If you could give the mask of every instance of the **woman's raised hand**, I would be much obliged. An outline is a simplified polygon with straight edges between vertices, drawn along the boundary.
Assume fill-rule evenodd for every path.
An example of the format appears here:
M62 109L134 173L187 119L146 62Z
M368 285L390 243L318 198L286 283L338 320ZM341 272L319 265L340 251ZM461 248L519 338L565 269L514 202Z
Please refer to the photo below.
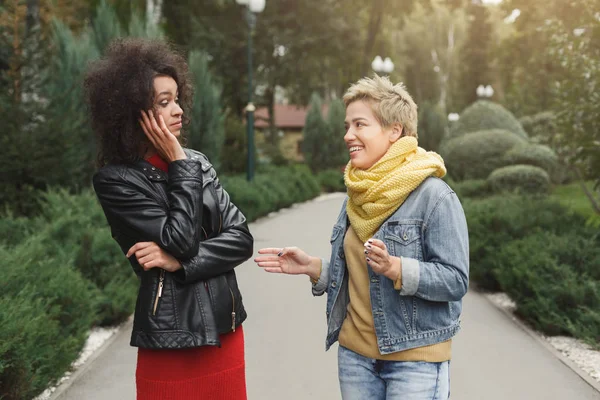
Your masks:
M315 258L310 256L302 250L296 247L288 247L286 248L264 248L259 250L258 253L263 256L256 257L254 261L267 272L275 273L294 274L292 275L303 274L309 274L311 267L315 262Z
M170 162L187 158L176 136L171 133L165 123L163 118L160 114L157 121L152 110L146 111L141 111L142 117L139 121L145 134L161 157L168 162Z

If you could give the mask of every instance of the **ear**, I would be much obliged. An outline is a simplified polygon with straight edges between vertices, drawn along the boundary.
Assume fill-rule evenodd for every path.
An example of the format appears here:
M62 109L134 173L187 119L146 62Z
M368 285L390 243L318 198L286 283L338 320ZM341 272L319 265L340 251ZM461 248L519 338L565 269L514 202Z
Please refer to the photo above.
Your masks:
M390 134L389 139L391 143L394 143L403 136L403 126L397 123L393 125L392 125Z

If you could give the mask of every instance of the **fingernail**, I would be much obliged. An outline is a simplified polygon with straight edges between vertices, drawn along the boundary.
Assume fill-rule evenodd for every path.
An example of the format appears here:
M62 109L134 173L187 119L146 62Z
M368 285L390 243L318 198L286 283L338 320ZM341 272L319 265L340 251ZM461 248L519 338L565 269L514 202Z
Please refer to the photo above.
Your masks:
M369 251L365 250L364 252L365 254L369 254Z
M371 245L367 245L367 248L371 249L373 247Z
M373 240L370 239L369 241L368 239L368 243L373 243Z
M366 259L369 263L371 260L371 259L367 257Z
M277 254L279 255L277 256L281 257L283 253L284 252L281 252Z

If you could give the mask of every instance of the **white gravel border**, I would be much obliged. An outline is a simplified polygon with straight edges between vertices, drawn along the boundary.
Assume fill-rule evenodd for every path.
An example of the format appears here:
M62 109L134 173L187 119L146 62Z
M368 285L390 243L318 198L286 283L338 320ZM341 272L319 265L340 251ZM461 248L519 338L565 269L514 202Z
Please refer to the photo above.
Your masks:
M555 349L570 360L582 370L586 372L591 378L600 384L600 351L595 351L587 344L575 338L560 336L551 337L543 335L539 332L535 331L538 336L547 342ZM498 307L512 314L513 314L516 308L516 303L505 293L484 294L490 301ZM513 315L514 319L518 317Z
M118 331L120 326L116 326L114 327L103 328L97 327L91 329L85 344L77 360L74 361L71 366L71 371L66 372L64 376L53 386L47 389L32 400L48 400L58 387L65 382L70 379L75 370L79 368L109 339Z

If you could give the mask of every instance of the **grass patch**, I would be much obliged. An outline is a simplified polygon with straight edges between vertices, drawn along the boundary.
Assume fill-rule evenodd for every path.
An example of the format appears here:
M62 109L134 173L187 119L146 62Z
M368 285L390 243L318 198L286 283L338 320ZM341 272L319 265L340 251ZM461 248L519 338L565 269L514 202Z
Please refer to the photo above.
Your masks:
M589 219L600 220L600 216L595 213L590 201L584 192L579 182L575 182L565 185L558 185L553 188L550 196L555 199L565 206L571 209L575 212ZM586 184L591 191L593 187L593 182L586 182Z

